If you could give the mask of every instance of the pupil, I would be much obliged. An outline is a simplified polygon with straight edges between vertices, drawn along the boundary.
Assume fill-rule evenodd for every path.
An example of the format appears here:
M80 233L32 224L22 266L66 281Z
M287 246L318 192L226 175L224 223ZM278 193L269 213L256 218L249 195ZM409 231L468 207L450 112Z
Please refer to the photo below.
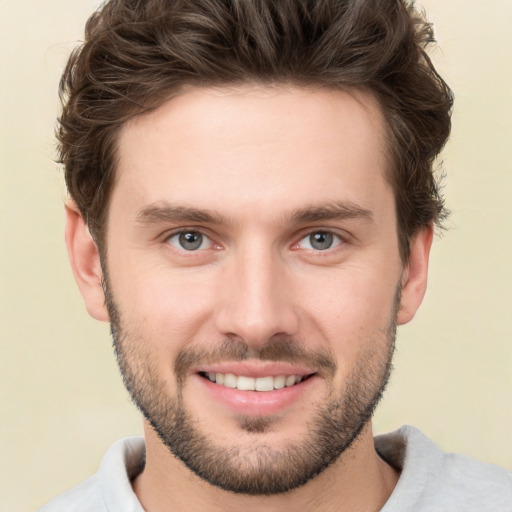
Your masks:
M179 241L181 246L185 249L190 250L194 250L200 247L202 243L202 234L195 232L189 232L180 234Z
M332 233L324 232L318 232L310 235L310 240L311 246L315 249L319 250L323 250L327 249L331 247L333 241L333 237Z

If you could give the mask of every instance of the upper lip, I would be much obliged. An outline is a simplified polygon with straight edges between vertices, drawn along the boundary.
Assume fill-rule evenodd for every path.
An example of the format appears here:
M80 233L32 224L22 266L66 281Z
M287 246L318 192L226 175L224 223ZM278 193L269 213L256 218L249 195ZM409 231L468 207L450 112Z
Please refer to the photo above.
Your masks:
M201 365L194 369L192 373L220 373L224 374L229 373L239 376L246 376L256 378L270 376L283 376L295 375L306 376L315 373L315 370L306 366L283 362L271 362L253 361L231 362L227 361L223 362Z

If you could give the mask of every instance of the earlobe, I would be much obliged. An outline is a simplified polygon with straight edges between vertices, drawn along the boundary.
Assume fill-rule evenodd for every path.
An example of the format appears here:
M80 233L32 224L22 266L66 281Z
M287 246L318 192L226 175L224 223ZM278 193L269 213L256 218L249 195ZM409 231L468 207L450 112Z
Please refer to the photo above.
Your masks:
M98 249L77 206L72 200L66 204L66 222L65 239L69 257L74 276L85 302L86 307L90 315L99 321L110 321L105 303L105 298L102 284L103 276Z
M407 323L413 318L417 310L421 304L426 291L427 283L429 257L433 236L433 226L431 225L420 230L410 241L410 250L408 263L404 269L402 276L402 291L399 311L398 312L397 321L400 326Z

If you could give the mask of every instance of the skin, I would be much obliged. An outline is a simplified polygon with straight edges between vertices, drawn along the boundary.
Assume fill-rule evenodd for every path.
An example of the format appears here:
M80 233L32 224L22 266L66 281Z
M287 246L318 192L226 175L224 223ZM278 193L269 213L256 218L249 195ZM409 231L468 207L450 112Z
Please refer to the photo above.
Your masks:
M110 286L132 343L141 345L169 397L175 396L179 385L172 366L179 351L191 346L206 349L228 337L258 351L279 336L299 340L306 348L328 352L337 364L332 378L318 376L290 402L271 410L250 402L243 410L243 416L272 418L273 429L251 434L242 428L236 408L204 392L204 382L195 371L184 377L183 401L201 431L220 447L236 446L245 453L258 444L277 450L291 442L301 443L308 437L306 423L314 419L317 405L326 402L332 389L343 390L355 369L373 353L371 369L383 361L391 342L390 323L404 324L412 319L425 293L432 227L425 227L411 241L410 260L404 265L399 255L393 192L386 178L386 149L383 137L384 126L378 106L369 94L282 88L241 87L236 89L189 89L154 111L128 122L119 138L119 163L108 215L106 264ZM374 450L371 423L367 422L355 442L330 467L306 484L285 494L264 497L230 494L201 480L172 455L146 421L147 468L134 480L134 489L146 511L167 510L166 503L173 503L173 510L279 510L380 510L399 479L396 471L381 460ZM98 250L73 202L68 203L66 239L73 270L90 314L101 321L109 321L102 284L103 277ZM208 240L198 251L185 251L174 236L179 229L202 231ZM169 215L169 206L212 212L213 219L188 221ZM309 234L318 231L334 233L334 245L325 251L311 248ZM354 215L325 216L325 207L335 204L351 211ZM399 287L402 291L397 314L393 304ZM315 217L297 214L314 208ZM262 370L260 361L250 361L253 367Z

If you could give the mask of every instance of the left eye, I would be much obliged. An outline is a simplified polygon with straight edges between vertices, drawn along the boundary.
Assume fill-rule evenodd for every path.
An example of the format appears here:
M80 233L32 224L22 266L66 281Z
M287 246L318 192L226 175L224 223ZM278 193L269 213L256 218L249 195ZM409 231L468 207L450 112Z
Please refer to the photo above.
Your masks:
M196 231L183 231L173 235L168 238L168 243L173 246L179 249L187 251L195 251L210 248L212 244L211 240L207 237L201 233Z
M332 248L341 244L342 240L340 236L328 231L317 231L311 233L302 239L298 242L298 247L305 249L311 250L324 251Z

